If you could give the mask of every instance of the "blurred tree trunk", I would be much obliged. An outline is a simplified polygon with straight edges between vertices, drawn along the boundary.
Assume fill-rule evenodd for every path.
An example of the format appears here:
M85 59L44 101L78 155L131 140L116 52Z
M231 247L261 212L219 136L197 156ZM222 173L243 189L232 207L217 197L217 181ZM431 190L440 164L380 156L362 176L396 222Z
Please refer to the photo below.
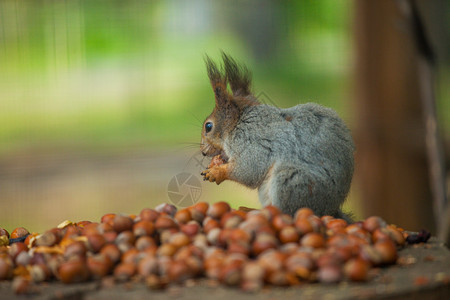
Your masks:
M417 23L419 16L411 1L397 1L383 0L379 1L357 0L355 4L356 64L357 99L356 103L357 119L355 134L357 149L355 182L361 197L364 216L377 215L408 230L419 230L425 228L436 234L438 222L433 215L433 198L436 192L431 179L435 179L429 170L430 148L426 143L430 137L429 129L426 125L424 113L435 114L432 87L432 74L431 70L432 52ZM435 214L443 209L443 203L435 203ZM431 111L427 112L426 106L431 104Z

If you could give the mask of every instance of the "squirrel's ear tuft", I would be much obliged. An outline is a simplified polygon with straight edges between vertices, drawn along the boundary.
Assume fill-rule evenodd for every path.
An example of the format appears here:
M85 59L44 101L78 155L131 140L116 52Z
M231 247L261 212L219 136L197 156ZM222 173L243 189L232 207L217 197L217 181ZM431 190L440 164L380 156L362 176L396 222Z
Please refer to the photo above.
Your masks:
M205 62L207 70L208 76L210 80L215 96L216 106L220 106L225 104L225 102L229 100L229 95L227 91L227 80L226 76L222 73L214 62L209 56L205 55Z
M250 88L251 84L251 72L244 66L239 66L233 58L222 51L222 58L224 63L225 69L226 78L231 88L232 92L234 96L247 96L251 94Z

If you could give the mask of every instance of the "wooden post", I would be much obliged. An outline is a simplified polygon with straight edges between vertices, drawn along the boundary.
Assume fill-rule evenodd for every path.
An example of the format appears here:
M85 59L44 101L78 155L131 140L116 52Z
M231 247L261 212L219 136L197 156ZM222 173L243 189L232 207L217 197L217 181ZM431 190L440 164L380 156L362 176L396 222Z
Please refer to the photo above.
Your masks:
M433 215L433 206L430 175L427 158L427 131L424 120L424 97L427 93L423 88L432 86L431 72L427 75L423 73L423 64L427 63L417 35L417 26L411 16L412 2L383 0L376 1L364 0L356 0L355 5L356 70L356 117L355 136L357 146L355 184L361 199L364 217L371 215L377 215L408 230L419 230L425 228L436 234L437 224ZM439 214L440 207L434 211Z

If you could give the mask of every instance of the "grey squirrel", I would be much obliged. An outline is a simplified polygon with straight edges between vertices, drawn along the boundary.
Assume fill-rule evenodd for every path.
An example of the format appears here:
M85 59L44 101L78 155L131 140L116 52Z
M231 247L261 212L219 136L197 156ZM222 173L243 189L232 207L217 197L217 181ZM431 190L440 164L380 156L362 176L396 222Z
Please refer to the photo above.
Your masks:
M351 221L351 217L341 211L341 207L350 188L354 167L354 144L349 130L334 110L312 103L300 104L290 108L283 109L260 103L250 91L251 81L251 74L245 66L239 66L233 58L222 52L223 68L219 68L207 55L205 59L207 71L215 96L215 108L203 123L201 143L201 151L204 156L213 157L211 164L202 174L204 179L219 184L225 180L231 180L252 188L258 188L259 200L263 206L271 204L277 207L284 213L292 215L301 207L310 207L318 216L329 215ZM229 84L231 93L226 89Z

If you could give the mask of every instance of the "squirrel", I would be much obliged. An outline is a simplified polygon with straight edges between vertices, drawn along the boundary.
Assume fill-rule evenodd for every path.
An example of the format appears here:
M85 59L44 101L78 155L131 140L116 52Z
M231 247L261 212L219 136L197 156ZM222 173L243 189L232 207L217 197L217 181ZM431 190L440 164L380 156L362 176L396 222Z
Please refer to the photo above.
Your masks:
M293 216L299 208L308 207L318 216L329 215L351 221L351 215L342 212L341 207L345 200L350 188L354 167L354 155L355 147L350 131L334 110L312 103L300 104L290 108L283 109L261 103L251 92L251 72L243 65L238 65L232 57L222 52L223 65L219 68L206 54L205 59L208 76L215 95L215 106L212 112L203 123L200 148L204 156L213 157L211 164L201 174L205 180L219 184L225 180L232 180L253 189L257 188L261 206L274 205L284 213ZM227 90L228 84L232 92Z

